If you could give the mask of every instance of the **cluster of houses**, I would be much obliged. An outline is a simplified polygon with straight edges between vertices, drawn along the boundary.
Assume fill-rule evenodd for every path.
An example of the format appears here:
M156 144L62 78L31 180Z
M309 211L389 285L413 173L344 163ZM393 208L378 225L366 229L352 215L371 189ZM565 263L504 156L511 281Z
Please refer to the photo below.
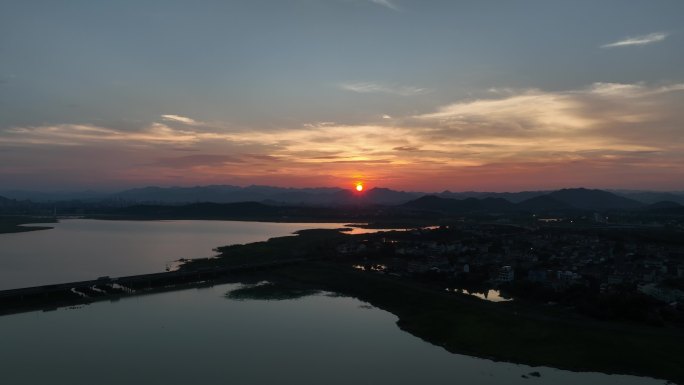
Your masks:
M454 229L446 228L369 234L361 238L356 237L337 247L337 255L360 261L382 261L383 269L372 269L377 272L406 276L431 273L459 277L479 273L489 283L493 285L515 281L528 281L543 285L556 291L563 291L575 286L591 287L604 292L623 290L634 290L665 302L684 301L684 291L666 286L662 282L684 279L684 251L672 246L654 243L624 242L592 235L569 232L549 232L536 229L520 229L514 232L503 232L497 226L471 226Z

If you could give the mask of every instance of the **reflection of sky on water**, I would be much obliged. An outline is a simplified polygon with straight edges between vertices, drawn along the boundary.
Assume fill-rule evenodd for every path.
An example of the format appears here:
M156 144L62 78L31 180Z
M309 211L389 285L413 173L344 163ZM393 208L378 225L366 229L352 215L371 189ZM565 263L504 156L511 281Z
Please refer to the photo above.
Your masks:
M491 302L499 302L510 301L513 299L511 298L506 298L502 297L500 291L491 289L486 292L487 293L482 293L474 292L470 293L466 291L465 293Z
M148 384L185 385L199 382L209 384L307 384L346 385L350 384L523 385L565 385L588 384L615 385L659 384L666 382L641 377L569 372L545 367L532 367L454 354L399 329L394 315L353 298L318 294L291 300L272 301L232 300L225 297L226 292L239 288L235 283L201 288L126 298L115 302L100 302L78 308L20 314L0 317L2 377L6 384ZM533 372L540 372L540 378L528 376Z
M93 279L102 276L120 276L158 272L175 269L180 258L188 259L209 257L216 254L213 249L220 246L263 241L273 237L290 235L298 230L316 228L343 228L343 223L285 223L187 220L171 221L113 221L78 219L67 219L45 225L54 229L11 234L0 234L0 290L14 288Z
M483 292L471 292L467 290L463 289L453 288L446 288L445 291L449 292L460 293L473 296L487 301L494 302L501 302L512 301L514 298L509 298L503 297L499 290L490 289L486 292L482 293Z

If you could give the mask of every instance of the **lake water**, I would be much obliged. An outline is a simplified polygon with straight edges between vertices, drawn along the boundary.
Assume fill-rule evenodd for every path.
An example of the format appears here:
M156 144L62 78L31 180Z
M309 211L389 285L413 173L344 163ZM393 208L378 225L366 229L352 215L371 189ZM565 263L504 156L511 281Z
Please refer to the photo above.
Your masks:
M298 299L274 301L227 299L226 293L240 286L235 284L224 284L211 287L139 296L46 312L39 311L0 317L0 377L3 384L23 385L44 384L273 384L574 384L665 384L662 380L631 376L571 372L542 367L537 368L453 354L400 330L394 315L352 298L318 294ZM309 227L338 227L338 224L290 224L190 221L168 222L112 222L69 220L58 224L56 229L0 237L3 264L0 273L10 284L51 282L161 270L165 263L177 258L210 256L212 247L230 243L255 241ZM4 269L10 264L22 277L14 279ZM41 273L30 275L30 266ZM541 377L529 376L538 371Z
M339 228L345 225L326 223L279 223L220 221L111 221L76 219L67 219L55 224L44 224L55 229L0 235L0 290L6 289L93 279L103 276L121 276L164 271L168 263L181 258L201 258L215 255L212 249L219 246L260 241L273 237L289 235L298 230L313 228ZM365 230L356 228L356 233Z
M554 384L620 384L662 384L666 382L645 378L588 373L576 373L547 368L537 368L453 354L402 331L396 325L397 317L351 298L320 294L294 300L272 301L226 299L224 294L238 285L226 284L203 289L194 289L128 298L109 303L103 302L77 308L0 317L0 360L2 368L2 382L8 384L239 384L486 384ZM542 375L538 378L528 374L536 371Z

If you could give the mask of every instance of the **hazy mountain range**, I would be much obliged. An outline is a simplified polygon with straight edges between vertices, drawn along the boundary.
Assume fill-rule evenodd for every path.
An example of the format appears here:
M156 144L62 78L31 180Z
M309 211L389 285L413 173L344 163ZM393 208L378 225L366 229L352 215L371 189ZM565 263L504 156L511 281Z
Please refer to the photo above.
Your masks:
M484 204L504 208L507 203L523 205L520 207L558 209L565 208L588 209L610 209L615 208L626 209L637 208L660 202L671 202L684 205L684 192L612 191L581 189L566 189L555 191L491 192L453 192L447 191L436 193L398 191L384 188L373 188L361 194L341 188L288 188L265 186L253 186L243 187L227 185L211 185L190 187L144 187L109 193L90 191L49 193L43 192L13 190L9 191L0 191L0 196L13 200L39 202L75 201L92 202L111 201L125 205L138 204L182 204L202 202L225 203L248 202L260 202L272 205L327 206L370 204L389 205L402 205L422 197L434 197L453 200L466 200L472 204L477 200Z
M613 210L624 212L644 213L661 215L684 214L684 206L675 202L665 201L650 205L604 191L583 189L565 189L534 197L515 204L503 198L486 197L481 199L472 197L463 199L445 198L433 195L425 195L401 204L386 205L366 204L355 204L351 206L275 205L257 202L223 203L194 203L182 205L154 204L144 204L103 211L102 214L122 217L146 219L248 219L271 220L315 218L320 219L346 219L361 218L386 219L409 218L437 218L466 215L477 215L534 213L542 215L566 214L572 212L607 212ZM357 199L362 197L356 194Z
M489 197L479 199L475 198L458 199L444 198L433 195L428 195L406 203L403 206L415 209L433 211L451 212L455 213L462 212L497 212L516 211L539 212L575 210L595 211L612 210L646 210L679 209L684 207L680 203L669 201L663 201L653 204L648 204L624 197L607 191L578 188L579 189L565 189L543 194L515 203L503 198Z

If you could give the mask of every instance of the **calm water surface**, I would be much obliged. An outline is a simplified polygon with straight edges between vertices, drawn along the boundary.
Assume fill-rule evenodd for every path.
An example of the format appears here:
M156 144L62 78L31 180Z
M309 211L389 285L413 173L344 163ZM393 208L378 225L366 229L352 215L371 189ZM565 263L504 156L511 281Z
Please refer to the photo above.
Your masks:
M576 373L547 368L536 368L452 354L400 330L393 315L351 298L316 295L295 300L273 301L237 301L225 298L225 293L237 286L228 284L204 289L195 289L129 298L110 303L102 302L74 309L61 309L50 312L36 312L0 317L2 384L289 384L506 384L593 384L662 384L666 382L645 378L588 373ZM542 377L521 377L537 370Z
M294 300L270 301L226 299L225 294L239 285L227 284L212 287L141 296L46 312L34 312L0 317L0 383L18 385L49 384L340 384L528 384L665 384L662 380L595 373L577 373L548 368L537 368L452 354L400 330L393 315L352 298L319 294ZM103 275L119 275L159 271L169 262L182 257L188 258L211 256L213 246L250 242L287 234L303 228L337 228L341 224L293 224L198 221L148 222L114 222L83 220L65 220L51 230L0 236L0 281L5 288L92 278ZM530 372L539 372L541 377L529 377Z
M14 288L92 279L102 276L120 276L164 271L168 263L181 258L194 258L209 257L215 254L212 249L219 246L267 240L272 237L289 235L298 230L312 228L340 228L344 224L318 223L277 223L222 221L112 221L73 219L63 220L56 224L45 224L55 229L22 233L0 234L0 290Z

